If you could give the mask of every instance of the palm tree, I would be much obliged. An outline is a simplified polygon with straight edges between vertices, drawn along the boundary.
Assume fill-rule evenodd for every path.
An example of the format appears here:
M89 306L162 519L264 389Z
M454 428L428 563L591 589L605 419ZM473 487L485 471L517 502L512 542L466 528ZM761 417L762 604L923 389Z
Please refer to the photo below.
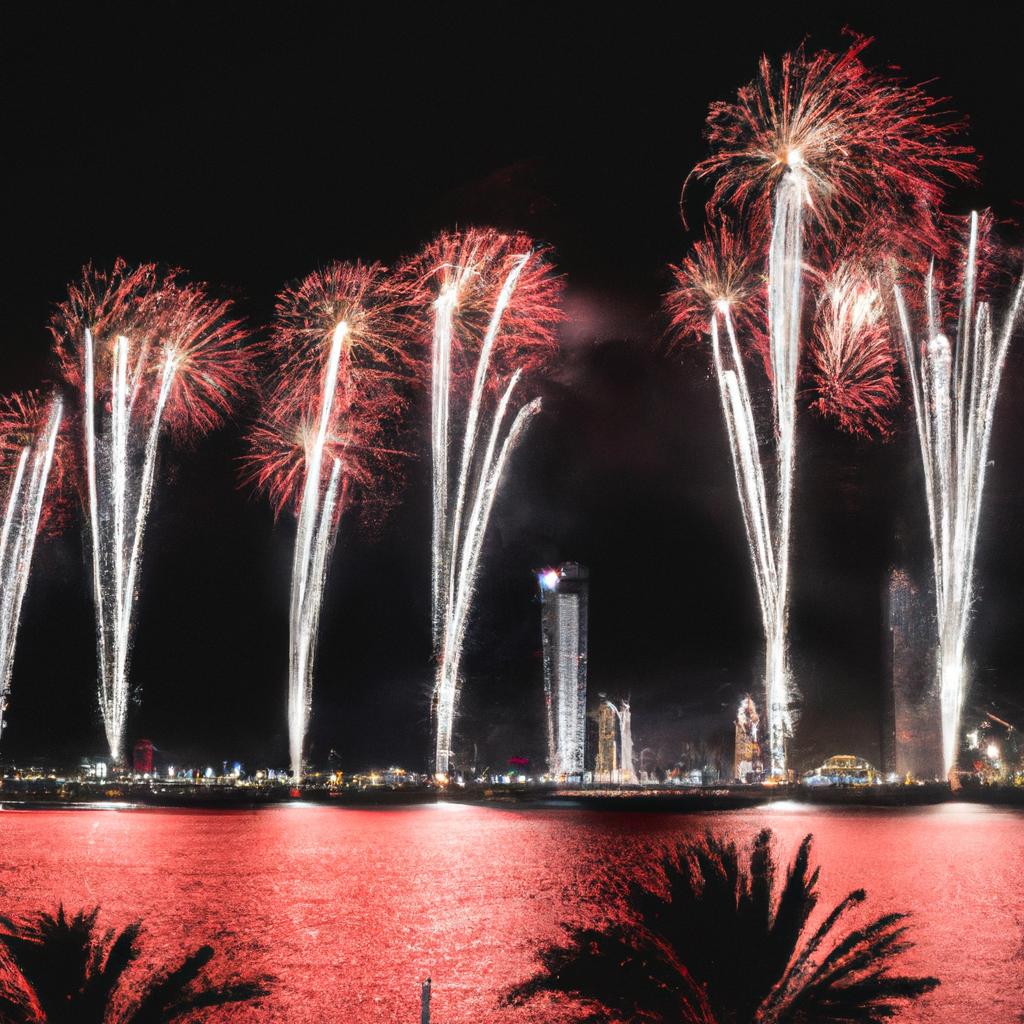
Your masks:
M505 1003L518 1003L543 992L561 994L582 1001L592 1022L621 1018L655 1024L878 1024L895 1016L902 1001L913 1000L937 986L936 978L903 976L890 973L891 962L912 945L906 938L905 913L889 913L840 936L835 933L841 916L867 898L864 890L855 890L838 903L809 938L804 929L817 903L819 868L809 869L812 835L806 835L777 894L771 830L763 830L753 839L748 869L743 870L736 844L707 833L703 839L679 845L662 859L660 879L650 885L628 881L621 901L604 924L593 927L563 926L568 940L539 951L540 972L504 995Z
M122 985L124 973L138 956L139 922L130 924L117 934L113 929L100 936L96 928L98 909L67 915L61 905L55 916L45 912L20 922L0 917L0 942L7 952L6 974L0 994L0 1020L8 1024L113 1024L163 1024L200 1009L249 1000L266 993L262 979L212 985L201 977L215 950L207 944L188 954L179 967L136 981L130 994Z

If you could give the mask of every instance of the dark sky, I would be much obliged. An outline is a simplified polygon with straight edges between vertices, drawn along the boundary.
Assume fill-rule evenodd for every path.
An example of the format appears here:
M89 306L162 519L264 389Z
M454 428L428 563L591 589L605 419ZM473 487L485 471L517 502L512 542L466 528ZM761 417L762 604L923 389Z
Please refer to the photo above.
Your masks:
M822 12L829 5L626 5L603 17L594 4L429 5L411 16L406 5L162 5L37 6L31 21L3 14L0 98L4 149L1 388L10 391L54 378L45 321L84 261L158 260L184 267L235 297L255 327L267 320L277 288L334 258L399 259L444 227L475 222L522 228L553 245L567 280L570 318L543 412L516 458L494 514L467 652L463 731L493 763L542 752L539 605L531 568L571 558L591 567L591 691L632 696L636 747L654 746L670 764L685 734L726 723L739 696L755 685L763 640L717 397L703 346L670 360L659 347L667 264L689 245L676 210L681 180L702 154L705 107L751 77L761 51L777 55L809 35L812 45L840 47L843 22ZM292 526L236 486L246 409L238 421L189 450L165 449L145 550L132 674L141 696L129 719L128 740L147 735L176 758L284 764L287 603ZM847 439L805 410L800 419L791 627L795 673L805 701L797 749L806 760L843 749L877 759L883 587L888 566L899 562L927 582L929 567L920 460L906 420L887 444ZM313 760L336 747L345 766L427 763L429 653L429 497L423 406L413 416L419 447L402 506L373 538L342 529L326 594L312 730ZM870 59L902 66L912 80L932 79L972 120L972 141L984 155L982 188L952 197L957 212L988 203L1007 214L1021 195L1020 71L1021 16L992 9L979 20L891 3L847 9L852 27L878 37ZM106 749L96 704L93 618L78 521L40 547L23 612L4 757L72 756ZM998 410L978 561L979 599L971 644L979 696L1024 724L1020 590L1024 355L1014 352Z

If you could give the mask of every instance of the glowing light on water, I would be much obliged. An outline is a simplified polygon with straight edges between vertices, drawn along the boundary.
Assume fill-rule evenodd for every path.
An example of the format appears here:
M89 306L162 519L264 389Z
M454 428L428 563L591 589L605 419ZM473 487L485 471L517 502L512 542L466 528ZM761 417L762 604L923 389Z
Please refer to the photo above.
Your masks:
M44 422L35 437L26 440L19 452L9 486L0 536L0 736L4 727L4 716L10 691L16 642L21 609L29 578L35 542L41 519L64 408L60 399L51 400Z
M955 767L966 684L966 648L974 590L974 569L985 476L994 412L1008 347L1024 307L1024 278L1018 283L1002 323L997 325L988 302L976 302L978 231L978 216L972 213L960 308L954 344L942 331L934 274L926 277L924 301L928 319L923 334L913 326L900 287L894 289L914 404L916 425L923 466L932 546L938 634L938 679L942 721L944 766L947 774Z

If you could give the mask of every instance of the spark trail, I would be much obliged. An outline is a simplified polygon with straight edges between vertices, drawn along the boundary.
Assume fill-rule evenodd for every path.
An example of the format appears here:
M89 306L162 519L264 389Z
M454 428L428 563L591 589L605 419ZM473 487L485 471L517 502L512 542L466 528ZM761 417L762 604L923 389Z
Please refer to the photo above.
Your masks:
M775 424L777 475L774 504L770 503L761 463L760 448L745 372L728 301L721 300L711 319L712 352L746 534L750 549L766 642L765 681L768 712L769 744L772 775L786 774L786 738L791 731L792 686L789 672L787 638L789 548L795 445L796 388L800 332L802 209L805 202L805 186L796 167L778 184L769 255L768 321ZM726 339L721 338L720 320L725 326Z
M1018 283L1002 323L998 327L988 303L976 301L978 269L978 216L972 214L955 342L942 332L934 273L927 275L924 298L927 322L923 339L912 325L909 310L899 286L894 289L911 390L923 467L932 546L938 634L938 682L942 724L944 769L949 775L956 767L961 716L967 684L966 649L974 587L974 566L987 458L996 402L1009 343L1024 310L1024 278Z
M89 528L91 540L93 594L97 615L100 655L100 706L111 756L118 762L123 754L124 729L129 699L128 664L136 580L152 493L160 429L169 391L174 381L176 361L171 351L162 356L156 400L147 427L137 430L130 417L141 380L129 372L130 340L121 334L115 338L108 414L97 412L95 373L95 346L92 330L85 330L85 395L84 428ZM134 368L139 366L139 352L135 353ZM141 453L141 470L137 466Z
M153 493L161 435L168 431L184 436L203 433L221 420L248 384L249 356L240 346L240 323L227 317L231 304L210 299L201 285L182 283L177 273L161 274L153 264L131 268L119 260L109 274L87 268L52 318L51 325L64 378L81 395L79 430L84 478L80 486L88 536L93 598L96 612L99 671L98 698L111 757L117 764L123 761L125 728L130 695L129 664L144 537Z
M32 424L38 428L34 437L24 437L16 458L5 505L3 523L0 532L0 737L4 726L4 716L10 691L16 640L22 604L28 582L36 537L40 526L63 414L63 405L58 397L49 402L42 424ZM16 400L10 406L19 410L24 409L23 403Z
M348 325L343 320L333 333L320 403L318 425L309 447L293 562L289 624L290 642L288 703L289 749L293 780L301 780L303 745L309 722L312 704L314 655L327 568L327 558L339 512L341 459L333 456L326 487L322 479L325 447L338 385L339 367Z
M358 501L365 513L371 505L382 506L381 486L400 477L399 452L387 446L405 404L403 383L413 365L397 311L404 294L380 264L335 262L281 292L269 345L277 363L265 393L260 420L250 433L250 450L244 460L247 480L267 493L277 513L290 507L297 520L291 579L287 705L290 763L295 784L302 781L304 745L311 719L316 648L330 557L342 515Z
M676 329L688 330L710 297L714 358L742 510L755 573L766 640L767 733L772 775L786 773L785 737L791 732L794 695L787 655L791 508L796 445L795 422L801 315L801 266L804 222L815 226L806 243L812 265L831 264L848 245L859 258L881 241L910 265L945 250L938 207L950 183L975 179L975 152L959 140L964 121L950 114L939 100L894 74L869 68L860 56L872 40L857 35L847 51L808 53L803 46L774 62L763 56L755 79L738 89L734 101L711 103L705 128L712 152L693 169L687 180L712 179L712 191L705 208L710 218L732 217L741 226L736 238L757 249L761 231L770 227L767 291L768 339L749 324L759 311L759 290L749 281L749 261L727 230L702 242L676 272L678 286L668 300ZM856 323L824 324L814 382L820 397L819 409L836 417L848 431L884 430L884 407L894 396L883 332L863 318ZM736 336L737 327L750 337L745 347L762 356L772 388L776 471L775 489L769 495L760 464L760 449ZM860 311L847 303L838 312L843 316Z
M449 770L463 647L489 519L509 458L541 406L540 398L527 401L512 414L513 400L523 374L541 362L555 346L551 327L561 316L556 304L560 288L541 254L525 236L506 236L486 229L441 236L411 267L411 275L427 283L432 309L431 340L431 422L433 506L432 541L432 628L436 666L432 708L435 722L435 772L445 775ZM461 436L453 400L465 384L469 390ZM452 456L457 453L457 473L451 476Z

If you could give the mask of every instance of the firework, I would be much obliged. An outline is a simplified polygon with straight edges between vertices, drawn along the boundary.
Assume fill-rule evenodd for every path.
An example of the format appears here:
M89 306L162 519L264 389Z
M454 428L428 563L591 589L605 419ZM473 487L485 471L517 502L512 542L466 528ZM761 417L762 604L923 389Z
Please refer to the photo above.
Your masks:
M63 411L61 399L55 397L42 404L34 394L22 394L0 400L0 464L8 482L0 540L0 735L4 726L4 716L10 691L16 640L22 603L27 587L36 537L46 517L48 491L52 491L61 474L61 461L56 455Z
M812 405L818 412L833 419L847 432L866 436L888 433L889 421L886 412L899 398L894 376L895 360L880 294L863 268L856 262L840 261L826 277L819 290L809 355L811 385L816 395Z
M938 632L938 678L942 719L944 767L948 774L955 768L962 708L967 684L965 654L973 595L974 565L986 466L995 406L1009 343L1024 310L1024 278L1017 284L1002 322L998 325L988 303L977 301L979 233L977 215L972 215L954 343L942 331L939 297L933 274L929 272L924 289L925 326L923 334L912 325L908 306L898 285L895 294L923 466L932 545Z
M713 153L694 168L693 177L715 179L709 207L714 210L726 205L768 220L768 198L790 167L801 167L809 204L823 239L830 239L853 222L899 225L899 233L907 245L936 249L943 243L934 215L949 183L974 180L973 149L959 141L965 123L945 111L944 102L892 75L867 67L860 56L872 40L859 36L843 54L824 51L809 56L803 47L783 57L777 66L762 56L756 79L739 89L735 101L711 104L706 129Z
M202 286L184 282L179 271L162 272L152 264L132 268L119 260L109 274L87 267L80 282L70 285L67 300L59 306L50 323L64 380L80 395L78 434L83 451L80 489L89 539L94 603L96 608L99 668L99 702L112 759L121 762L129 693L129 660L141 553L155 477L160 436L166 427L179 437L200 435L218 424L228 414L248 380L248 355L240 346L240 323L230 317L230 303L211 299Z
M740 233L723 217L706 227L705 238L695 243L690 254L677 266L670 267L676 284L666 297L666 305L674 335L680 339L701 338L707 335L709 318L716 309L728 308L737 334L746 339L749 348L761 359L767 375L771 373L770 350L765 329L767 296L765 271L766 239L754 221Z
M483 229L442 235L407 267L407 277L418 296L418 308L430 308L433 518L432 539L432 629L437 670L433 706L436 728L435 771L448 772L463 644L490 513L510 455L540 407L540 399L529 400L510 416L513 396L523 374L543 364L555 349L554 327L561 318L559 302L561 288L545 257L528 238ZM460 439L453 400L465 399L465 419ZM449 484L453 443L458 455L453 494Z
M728 236L708 239L676 276L680 286L671 302L675 327L693 331L699 316L697 298L708 308L714 361L766 635L767 732L772 774L786 773L785 741L792 728L791 707L795 698L788 663L787 640L791 508L795 458L795 419L801 328L803 225L807 218L817 227L809 245L812 255L841 269L837 256L852 239L880 238L913 264L942 249L943 237L935 210L950 183L974 178L973 150L957 141L964 123L944 112L943 102L891 75L868 68L860 58L869 40L858 36L846 52L807 54L802 46L775 66L763 56L756 79L739 90L735 101L713 103L706 124L712 152L690 175L713 178L708 215L731 211L744 226L750 253L745 259ZM883 411L894 392L885 328L879 325L877 304L858 271L846 269L827 284L818 309L813 374L818 408L837 417L846 429L862 431L884 427ZM764 359L771 387L775 437L776 479L773 493L767 490L734 317L758 315L747 284L734 311L734 271L749 281L760 252L760 225L769 225L766 338L745 324L749 347Z
M703 317L704 329L710 334L713 366L719 390L744 524L751 556L766 642L765 676L772 772L780 776L786 772L785 742L792 727L791 707L794 697L789 671L786 636L790 515L795 448L796 387L800 336L802 220L807 188L799 167L794 167L778 182L768 253L767 297L756 269L759 247L752 243L746 256L727 230L709 235L676 271L677 287L667 300L676 332L694 332ZM775 500L771 504L761 462L760 445L737 329L738 316L748 331L748 347L760 354L772 385L777 464ZM757 321L763 316L767 319L768 335L759 337Z
M247 478L268 495L277 512L290 507L298 519L291 582L288 700L289 750L294 781L301 780L304 742L311 714L315 651L330 554L343 510L357 500L365 506L379 498L384 479L395 476L397 452L384 443L404 406L402 385L412 364L397 314L399 294L380 265L336 263L279 295L270 346L278 364L267 394L264 415L250 435L251 450L245 461Z

